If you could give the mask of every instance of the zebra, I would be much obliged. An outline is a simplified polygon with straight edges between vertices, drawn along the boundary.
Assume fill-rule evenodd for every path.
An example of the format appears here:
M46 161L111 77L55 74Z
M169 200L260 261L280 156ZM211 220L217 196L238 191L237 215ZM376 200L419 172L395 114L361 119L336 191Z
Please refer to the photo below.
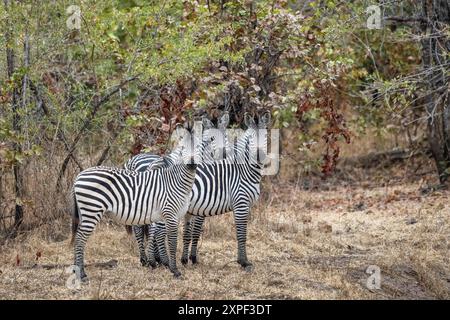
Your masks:
M183 130L183 133L179 134L182 138L176 154L172 155L173 163L170 167L161 167L143 172L131 171L123 169L104 167L95 167L84 170L76 177L73 187L74 209L73 215L72 238L74 245L74 263L79 269L82 280L87 278L84 268L84 250L88 238L92 233L105 212L109 213L114 219L123 224L130 225L141 225L162 220L166 222L167 235L169 242L169 268L175 277L181 276L176 264L177 230L179 218L185 215L189 202L189 197L198 165L195 161L214 139L198 143L195 136L182 128L178 127L177 132Z
M246 239L246 231L248 216L251 206L258 200L260 191L261 171L267 155L267 129L270 122L270 113L264 113L259 120L258 127L254 122L253 118L246 115L245 122L248 128L245 134L239 138L234 147L234 149L228 158L232 161L238 162L231 168L236 169L241 169L241 177L249 173L251 174L243 179L241 194L248 192L249 197L249 203L243 203L244 209L248 204L248 214L241 217L235 212L235 221L237 230L238 244L238 264L250 271L253 265L247 260L245 247ZM188 255L193 264L197 264L197 245L202 231L204 220L206 216L195 216L189 222L189 217L191 214L191 205L185 218L185 225L183 237L183 252L181 260L183 264L188 264ZM189 249L190 241L192 241L191 253L189 256ZM257 149L255 150L254 142L255 137L257 139L256 143ZM245 166L241 167L238 165L244 161ZM243 222L239 223L239 218L243 218ZM239 224L243 230L239 230ZM249 148L249 144L254 145ZM244 188L248 188L244 193ZM252 179L247 180L248 176ZM253 200L250 199L254 196Z
M246 252L247 225L250 208L259 200L261 174L267 151L267 131L270 121L270 113L266 112L259 117L258 126L250 115L245 114L245 123L248 128L233 148L234 153L231 157L211 163L203 163L198 166L190 198L188 213L185 217L185 224L183 238L183 253L181 261L185 265L188 261L189 244L192 237L192 249L190 258L193 263L197 263L197 245L205 217L222 214L232 211L234 212L238 246L238 255L237 262L246 270L252 270L252 263L248 260ZM155 228L164 227L161 223ZM189 216L195 217L192 221ZM159 246L160 250L165 248Z
M148 243L148 257L154 256L156 261L168 267L168 259L165 247L165 225L164 221L155 222L150 225L136 226L131 227L138 245L140 256L140 261L142 266L151 266L153 269L156 265L149 260L145 251L145 238L147 235ZM229 117L228 112L224 112L218 120L217 129L216 131L211 121L205 117L202 117L203 139L215 138L215 146L214 150L205 150L204 157L211 162L214 158L221 157L228 152L229 146L225 131L229 122ZM143 153L135 156L128 160L124 165L125 169L136 171L145 171L154 167L173 165L173 161L170 156L162 157L148 153ZM130 232L131 228L127 228L127 231ZM192 217L193 220L198 217Z

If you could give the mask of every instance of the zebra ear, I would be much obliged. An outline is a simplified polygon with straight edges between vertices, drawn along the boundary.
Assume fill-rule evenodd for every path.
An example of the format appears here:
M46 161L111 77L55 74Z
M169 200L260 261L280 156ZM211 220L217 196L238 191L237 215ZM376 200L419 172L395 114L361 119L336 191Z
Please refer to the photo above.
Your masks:
M176 124L174 132L177 133L182 133L185 129L183 125L179 123L177 124Z
M253 116L246 112L244 115L244 121L245 125L249 128L255 128L256 126Z
M178 142L185 136L187 130L186 130L182 124L177 124L174 131L173 130L172 136L175 141Z
M268 128L270 124L271 119L271 115L270 111L265 111L259 118L259 127L262 128Z
M211 121L207 118L206 117L202 117L202 125L204 130L213 128L214 126Z
M221 129L226 129L229 123L229 116L228 112L225 111L221 118L219 119L218 128Z

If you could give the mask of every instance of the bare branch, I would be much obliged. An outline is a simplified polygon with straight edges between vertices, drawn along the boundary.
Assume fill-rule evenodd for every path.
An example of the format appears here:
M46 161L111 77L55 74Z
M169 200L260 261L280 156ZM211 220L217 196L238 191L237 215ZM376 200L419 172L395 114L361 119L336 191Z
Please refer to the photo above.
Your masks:
M393 16L391 17L386 17L385 20L390 21L401 23L415 23L417 22L424 23L428 22L428 20L424 18L420 17L403 17Z
M104 104L124 86L128 83L133 81L137 79L139 75L126 79L112 89L106 94L102 97L96 101L92 107L91 112L86 119L83 125L72 143L70 147L67 155L64 160L59 173L56 185L56 191L60 190L61 181L64 174L67 168L68 163L74 152L79 141L91 123L98 111L100 107Z

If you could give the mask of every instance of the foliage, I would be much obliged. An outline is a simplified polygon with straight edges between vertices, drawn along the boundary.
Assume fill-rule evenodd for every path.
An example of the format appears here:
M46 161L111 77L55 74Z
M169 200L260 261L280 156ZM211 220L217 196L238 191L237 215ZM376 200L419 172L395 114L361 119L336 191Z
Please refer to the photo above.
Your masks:
M176 123L196 118L205 114L214 118L224 111L230 112L232 126L241 126L245 111L257 115L263 110L271 110L276 128L294 128L300 144L309 149L322 149L323 157L314 161L325 176L330 174L337 163L341 143L350 141L352 136L364 134L369 127L376 127L378 134L404 130L407 124L420 118L416 104L421 78L415 75L420 63L418 43L406 26L386 26L380 30L368 30L365 26L367 1L346 1L226 0L186 0L44 1L7 1L0 5L0 55L5 58L8 52L14 52L15 62L12 74L8 74L7 58L0 59L0 167L7 171L11 168L26 167L28 162L57 155L54 166L59 169L58 186L70 164L79 170L106 161L119 166L129 155L146 150L161 153L166 152L168 138ZM75 4L81 11L80 29L69 27L75 12L66 10ZM28 38L30 48L29 65L25 63L27 52L24 48ZM408 2L405 13L415 7Z

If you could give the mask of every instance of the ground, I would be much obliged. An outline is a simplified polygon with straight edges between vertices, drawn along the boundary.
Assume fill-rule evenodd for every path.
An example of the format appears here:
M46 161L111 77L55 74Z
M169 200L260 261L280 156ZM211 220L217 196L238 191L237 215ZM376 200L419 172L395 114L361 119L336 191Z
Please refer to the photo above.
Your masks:
M90 281L79 290L67 289L66 284L68 276L64 271L73 259L66 226L55 236L38 229L3 245L0 257L0 299L318 299L437 299L450 297L450 266L448 257L450 230L448 191L422 192L422 181L403 181L380 184L363 183L354 185L346 183L305 188L305 183L279 183L274 181L264 183L264 193L260 203L254 209L249 229L248 254L255 267L250 273L241 269L236 262L236 242L232 214L208 219L200 245L198 266L179 267L184 277L176 280L166 268L152 270L140 266L137 249L133 238L125 233L124 228L106 220L102 223L89 241L86 254L87 270ZM370 274L365 272L371 264L381 269L380 289L366 287ZM95 264L109 262L104 266Z

